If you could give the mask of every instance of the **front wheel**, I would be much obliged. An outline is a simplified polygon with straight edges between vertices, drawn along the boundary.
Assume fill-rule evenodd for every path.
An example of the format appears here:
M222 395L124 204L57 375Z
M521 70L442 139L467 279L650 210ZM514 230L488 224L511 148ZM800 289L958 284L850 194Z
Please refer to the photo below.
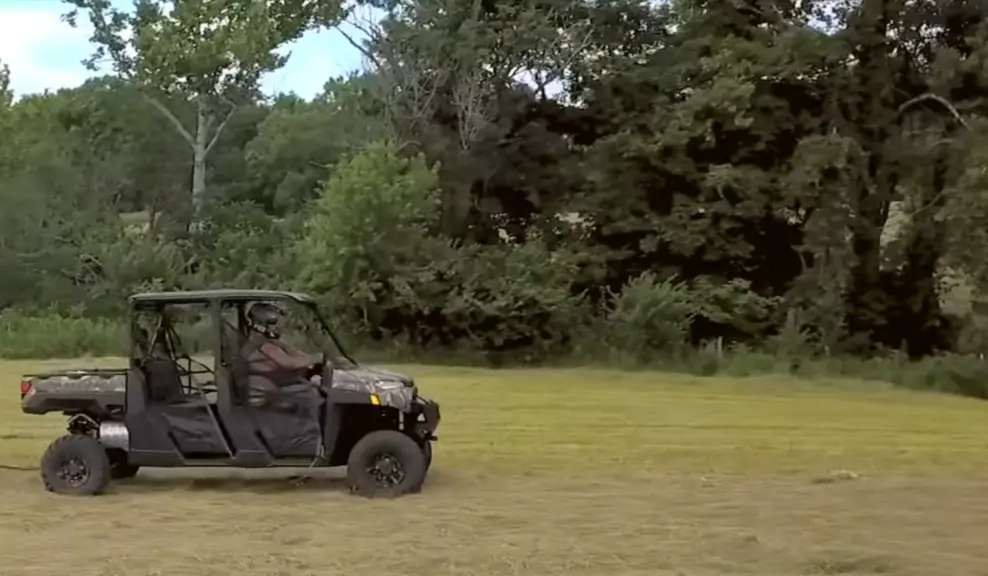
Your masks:
M101 493L106 489L111 479L111 465L103 445L90 436L78 434L68 434L54 441L48 448L42 457L40 466L42 479L46 490L62 495L89 496Z
M347 480L352 489L363 496L393 498L417 491L424 481L427 469L426 455L421 447L410 437L400 432L392 430L380 430L368 434L359 440L351 451L348 459Z
M421 448L426 461L426 469L431 468L431 464L433 459L433 450L431 441L427 440L423 444Z

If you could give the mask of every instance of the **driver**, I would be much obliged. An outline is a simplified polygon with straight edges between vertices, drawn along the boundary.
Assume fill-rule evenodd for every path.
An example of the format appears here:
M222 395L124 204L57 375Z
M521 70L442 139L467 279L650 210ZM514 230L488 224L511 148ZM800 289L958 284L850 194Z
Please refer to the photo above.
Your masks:
M242 358L247 362L249 378L248 382L250 401L254 406L269 404L272 397L277 397L284 387L310 383L318 385L321 379L319 375L311 375L313 367L322 363L322 357L303 353L281 340L279 323L283 313L279 307L271 303L262 302L253 304L247 312L247 320L251 333L241 352Z

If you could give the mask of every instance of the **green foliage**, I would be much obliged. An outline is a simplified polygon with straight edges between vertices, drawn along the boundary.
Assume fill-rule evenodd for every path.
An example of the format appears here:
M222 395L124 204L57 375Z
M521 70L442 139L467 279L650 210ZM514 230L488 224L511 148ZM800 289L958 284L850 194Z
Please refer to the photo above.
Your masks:
M660 281L654 273L646 272L628 282L619 293L609 295L609 300L605 301L601 324L597 331L607 345L623 359L646 364L663 359L668 360L685 355L691 342L691 328L698 319L715 324L730 325L748 333L757 331L760 324L767 324L776 301L750 292L747 281L737 279L722 284L703 277L689 282L670 277Z
M317 201L295 250L303 288L317 294L338 321L361 332L377 331L379 336L404 338L418 346L451 345L456 341L485 351L521 346L531 347L534 353L565 337L564 324L571 321L579 299L572 296L572 259L535 241L517 245L454 245L440 236L438 175L426 165L423 156L403 157L394 146L378 142L339 168L326 184L322 197Z
M92 68L108 57L118 74L163 91L187 90L194 94L214 94L253 88L263 72L277 68L284 64L286 57L274 51L282 45L298 37L309 28L333 23L340 15L341 3L337 1L304 2L257 0L180 1L138 0L131 11L119 10L106 0L63 0L72 7L67 16L70 23L75 24L79 11L84 11L94 28L95 53L87 62Z
M110 241L99 244L99 253L81 255L79 268L73 275L77 283L87 286L89 297L96 302L106 304L108 309L100 310L98 306L90 306L93 313L122 312L126 297L134 292L175 289L181 288L175 280L184 272L186 264L185 255L179 246L142 235L120 233Z
M306 202L317 196L321 183L333 167L359 151L366 144L385 137L388 133L386 122L367 107L375 103L366 93L365 85L372 83L372 79L359 76L352 76L346 79L334 79L327 83L324 93L311 102L287 100L275 103L269 114L257 127L257 134L245 147L244 154L251 176L256 179L270 196L264 200L278 212L297 210Z
M297 213L281 219L273 217L254 204L231 204L211 206L209 212L209 226L197 236L191 248L193 253L199 256L194 263L196 271L191 281L196 286L209 287L237 286L241 287L278 289L294 287L295 263L290 252L286 250L301 233L302 217Z
M988 364L981 358L971 356L943 355L931 357L918 361L911 361L899 355L864 358L848 356L791 358L780 361L778 355L739 349L720 354L710 350L701 351L693 361L691 367L704 366L705 374L720 373L735 376L748 376L764 374L790 374L805 378L831 378L838 377L890 383L903 388L955 394L988 400Z
M3 357L12 359L25 358L39 359L44 358L73 358L87 356L118 356L127 354L129 334L125 323L112 320L70 317L49 312L31 315L8 311L0 314L0 348L3 352Z
M62 0L73 7L66 15L68 22L75 27L80 9L85 12L93 29L94 54L84 62L93 71L107 58L118 75L140 88L148 103L167 119L191 149L193 177L191 183L192 217L200 217L206 191L206 160L238 106L256 97L261 75L284 66L288 58L277 50L307 31L335 23L343 11L340 0L316 0L301 2L290 0L239 0L183 1L136 0L131 11L116 8L106 0ZM177 95L188 96L195 106L195 123L189 129L181 114L166 104Z
M586 322L587 310L581 298L574 294L574 277L576 268L574 255L565 249L550 250L543 242L532 240L520 245L503 244L490 246L470 245L457 249L448 265L445 281L446 295L429 308L440 310L448 337L454 337L472 348L498 353L524 351L519 360L543 360L568 349L570 335Z
M407 299L414 298L416 288L429 285L438 275L450 249L447 243L430 235L436 224L437 182L435 173L427 167L421 157L402 158L395 147L386 143L376 143L341 166L326 183L323 193L311 210L311 216L305 225L305 233L295 248L302 284L308 290L321 295L323 304L344 318L351 319L351 312L356 310L363 328L380 325L390 310L402 307Z
M696 313L686 284L670 278L660 282L653 273L647 272L628 282L619 293L611 295L612 301L606 304L602 326L605 330L603 339L606 344L619 353L639 362L646 362L655 354L669 357L680 353L688 343L690 322Z

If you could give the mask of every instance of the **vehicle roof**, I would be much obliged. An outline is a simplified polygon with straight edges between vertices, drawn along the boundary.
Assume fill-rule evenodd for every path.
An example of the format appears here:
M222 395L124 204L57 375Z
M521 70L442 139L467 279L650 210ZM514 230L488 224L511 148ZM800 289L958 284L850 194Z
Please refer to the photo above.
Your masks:
M127 300L133 304L163 302L170 302L174 303L183 302L187 303L218 300L241 301L283 299L290 299L302 303L312 303L312 298L304 294L285 291L242 289L217 289L213 290L172 291L162 292L148 292L134 294Z

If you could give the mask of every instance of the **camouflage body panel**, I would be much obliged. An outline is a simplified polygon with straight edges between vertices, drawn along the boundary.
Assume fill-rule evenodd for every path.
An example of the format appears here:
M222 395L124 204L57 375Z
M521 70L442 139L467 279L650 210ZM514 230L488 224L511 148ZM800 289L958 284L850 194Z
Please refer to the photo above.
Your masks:
M86 413L94 415L107 415L123 409L126 395L126 372L119 370L115 371L101 370L78 370L51 374L27 375L25 378L32 386L21 399L22 411L29 414L44 414L52 412L77 413Z
M404 412L410 412L414 403L416 395L416 389L411 378L404 375L373 367L360 366L355 368L334 370L332 388L374 394L380 399L381 405L395 408Z
M360 367L334 370L332 388L377 395L382 405L392 407L405 412L411 411L416 397L416 389L411 378L404 375L373 367ZM123 394L126 389L126 373L122 371L88 371L81 370L54 374L40 375L29 377L34 393L53 394Z
M83 393L123 393L126 389L126 374L121 372L117 373L95 373L91 371L79 371L58 374L34 376L29 378L33 389L39 393L58 393L62 392Z

